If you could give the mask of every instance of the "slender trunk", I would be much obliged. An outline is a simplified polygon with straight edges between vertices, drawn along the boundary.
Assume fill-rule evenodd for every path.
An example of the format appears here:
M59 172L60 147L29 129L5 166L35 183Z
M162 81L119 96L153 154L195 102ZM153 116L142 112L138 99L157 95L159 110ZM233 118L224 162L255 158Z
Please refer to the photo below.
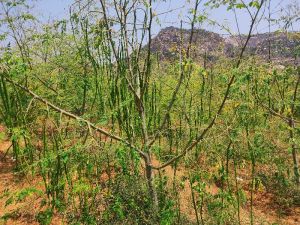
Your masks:
M300 178L298 162L297 155L297 148L296 144L294 140L295 136L294 135L295 124L294 122L295 104L297 99L297 95L298 89L300 82L300 73L297 73L298 77L294 91L291 107L291 115L289 119L289 127L290 125L289 133L289 137L292 142L292 146L291 144L292 149L292 153L294 168L294 174L296 183L299 187L300 183Z
M251 159L251 182L250 199L250 224L253 225L254 223L253 203L254 186L255 170L255 162L254 149L251 147L249 137L249 132L248 127L246 127L247 143L248 147L248 151L250 151Z
M191 194L192 197L193 207L195 213L197 224L198 225L200 225L200 222L198 214L196 201L195 196L192 185L193 185L192 183L190 173L189 175L189 179Z
M270 64L271 62L271 0L269 0L268 9L268 60Z
M293 167L295 179L297 185L299 185L300 184L300 180L299 169L297 157L297 149L296 145L294 141L294 131L295 125L293 119L290 119L289 122L290 129L289 130L289 137L292 142L292 146L291 144L292 149Z
M201 194L201 198L200 209L200 214L201 224L204 225L203 210L204 198L204 194Z
M158 212L158 199L157 194L154 183L154 175L151 160L151 158L149 154L145 160L146 172L147 183L148 183L149 194L151 198L155 212L156 215Z
M229 166L230 154L230 150L232 143L231 139L226 149L226 165L225 172L226 176L227 188L229 192L231 192L230 188L229 177Z
M238 184L237 175L236 160L234 156L233 158L234 168L235 184L236 193L237 203L237 209L238 219L238 223L239 225L241 224L240 213L240 204L239 189Z
M209 113L209 118L211 118L211 111L212 101L213 89L213 85L214 79L213 81L214 76L213 78L213 73L211 73L210 76L210 87L209 102L209 111L208 109Z
M82 106L80 111L80 115L83 115L85 112L86 105L87 89L87 85L88 87L87 83L86 79L87 79L85 76L84 80L83 95Z

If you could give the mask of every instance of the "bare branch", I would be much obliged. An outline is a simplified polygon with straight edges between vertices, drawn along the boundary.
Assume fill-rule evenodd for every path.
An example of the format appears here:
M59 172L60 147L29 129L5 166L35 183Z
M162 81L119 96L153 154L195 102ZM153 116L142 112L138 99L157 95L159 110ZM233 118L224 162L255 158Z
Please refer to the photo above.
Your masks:
M130 143L126 140L107 131L97 126L89 121L78 116L65 110L60 108L42 97L32 91L26 87L19 84L7 77L3 75L4 79L8 82L12 84L21 89L29 94L37 100L43 103L48 107L48 106L58 112L68 117L84 123L89 127L87 128L91 128L100 133L112 139L122 143L135 150L144 158L146 157L144 153Z
M235 79L236 75L237 74L233 74L227 86L224 97L220 106L216 114L213 118L211 122L209 124L202 132L191 144L187 144L183 151L178 155L168 161L162 165L157 167L152 167L159 170L171 164L182 157L188 152L194 148L205 136L209 130L213 127L217 118L221 113L224 107L229 95L231 87ZM242 61L245 50L251 37L251 36L257 17L264 2L264 0L261 0L260 7L258 8L256 13L251 23L251 24L246 41L241 51L237 62L235 68L239 68L240 65Z

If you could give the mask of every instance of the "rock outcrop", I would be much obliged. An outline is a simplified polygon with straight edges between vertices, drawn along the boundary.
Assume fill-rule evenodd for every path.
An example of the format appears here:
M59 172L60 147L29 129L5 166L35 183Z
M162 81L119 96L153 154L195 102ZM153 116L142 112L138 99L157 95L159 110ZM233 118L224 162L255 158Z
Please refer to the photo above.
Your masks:
M270 49L270 54L272 62L287 63L295 63L300 64L299 56L296 58L296 54L300 55L300 33L292 32L294 33L272 32L273 33L254 34L250 39L246 50L246 54L251 55L255 55L265 60L269 60L269 51ZM224 37L219 34L201 29L195 29L193 37L191 51L191 56L194 60L201 61L205 60L210 62L214 62L221 57L235 57L239 51L239 46L243 45L247 37L246 35L236 36L230 36ZM153 38L151 47L151 51L158 54L161 59L168 59L179 58L180 52L184 55L185 51L190 39L191 30L185 29L182 30L175 27L168 27L161 30L156 37Z

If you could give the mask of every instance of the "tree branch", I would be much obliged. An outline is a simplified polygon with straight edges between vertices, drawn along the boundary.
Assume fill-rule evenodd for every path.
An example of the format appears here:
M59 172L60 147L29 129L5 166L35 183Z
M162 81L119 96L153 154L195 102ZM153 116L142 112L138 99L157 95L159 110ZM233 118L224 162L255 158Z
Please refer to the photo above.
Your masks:
M4 79L8 82L12 84L21 89L29 94L37 100L41 102L58 112L70 118L80 121L84 123L89 127L87 128L91 128L100 133L112 139L122 143L133 149L139 153L141 157L145 158L146 156L145 154L129 142L120 137L113 134L97 126L89 121L69 112L65 110L60 108L42 97L32 91L26 87L21 85L7 77L3 74Z
M213 127L217 118L221 113L228 98L230 91L232 85L235 79L236 75L237 74L233 74L227 86L224 97L220 106L216 114L212 120L208 125L202 132L191 144L187 144L183 151L178 155L168 161L162 165L161 165L157 167L152 167L154 168L158 170L159 170L166 167L182 157L188 152L194 148L205 136L208 131ZM260 10L261 9L264 2L264 0L261 0L260 6L257 11L253 19L252 20L251 24L246 41L241 51L237 62L235 67L233 68L239 68L240 65L245 51L248 43L251 37L252 31L256 20Z

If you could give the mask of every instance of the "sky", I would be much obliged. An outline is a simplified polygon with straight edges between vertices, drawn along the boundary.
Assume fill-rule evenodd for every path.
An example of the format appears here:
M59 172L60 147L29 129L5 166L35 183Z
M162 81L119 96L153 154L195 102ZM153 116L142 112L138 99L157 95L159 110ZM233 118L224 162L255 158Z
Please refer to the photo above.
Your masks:
M153 35L157 34L162 28L170 26L179 27L180 20L187 21L188 12L193 6L195 0L156 0L153 6L154 12L159 15L159 23L155 20L153 28ZM210 19L216 21L223 26L229 27L233 34L238 34L237 24L236 21L238 22L240 32L245 34L249 31L250 18L246 11L247 10L236 10L236 18L235 18L233 11L227 11L227 8L223 6L217 9L208 9L201 5L199 11L201 14L205 9ZM61 19L69 17L69 7L75 0L34 0L34 14L45 23L54 19ZM271 10L273 18L278 17L282 14L279 10L290 2L295 1L300 1L300 0L271 0ZM207 24L198 25L198 28L201 28L223 34L227 36L228 32L219 26L212 26L206 23ZM263 19L253 32L258 33L268 32L268 22ZM298 24L294 24L293 30L300 31L300 20ZM272 31L278 30L278 26L275 25L271 27ZM207 2L207 0L203 0L202 3ZM245 2L249 2L249 0L244 0ZM189 25L183 25L187 28Z

